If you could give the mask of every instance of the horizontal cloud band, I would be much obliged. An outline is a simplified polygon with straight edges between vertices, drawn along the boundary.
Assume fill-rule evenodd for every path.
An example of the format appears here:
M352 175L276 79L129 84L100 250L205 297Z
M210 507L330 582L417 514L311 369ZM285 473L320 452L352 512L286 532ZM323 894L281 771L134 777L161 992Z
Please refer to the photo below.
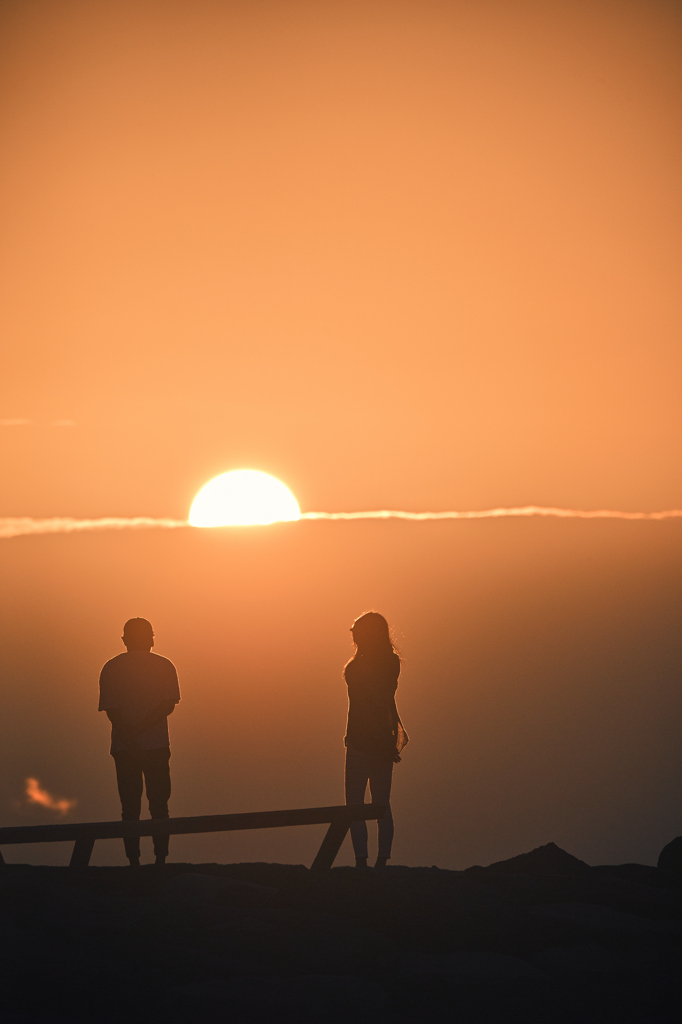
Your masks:
M440 520L464 520L511 517L547 517L585 519L654 520L682 518L682 508L655 512L629 512L614 510L579 510L529 505L518 507L468 511L410 512L395 510L386 510L330 513L326 512L309 512L301 514L301 519L312 520L400 519L413 521ZM188 521L166 518L138 517L110 517L94 519L58 518L41 519L24 517L20 518L0 518L0 539L29 535L129 529L174 529L190 527Z
M566 518L595 519L599 518L633 520L659 520L673 518L682 518L682 509L678 509L655 512L627 512L615 510L581 510L529 505L529 506L468 511L419 512L410 512L391 510L334 513L316 512L302 513L301 519L347 520L362 519L386 519L393 518L419 521L453 519L459 520L510 517L531 517L536 516Z
M110 517L93 519L59 518L49 518L41 519L26 517L22 518L0 518L0 538L9 538L26 535L126 529L163 528L170 529L189 526L186 521L161 518L141 517L128 518Z

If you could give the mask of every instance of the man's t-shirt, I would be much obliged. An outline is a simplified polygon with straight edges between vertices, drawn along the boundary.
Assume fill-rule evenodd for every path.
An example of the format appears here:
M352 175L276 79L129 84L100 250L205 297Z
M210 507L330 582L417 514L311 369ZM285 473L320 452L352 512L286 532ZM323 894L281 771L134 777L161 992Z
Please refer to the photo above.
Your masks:
M177 673L173 664L167 659L151 652L141 651L128 651L108 661L102 669L99 682L100 690L99 711L118 709L128 725L134 726L144 720L163 703L168 701L179 702L180 696ZM169 736L167 718L163 717L146 731L130 739L123 740L117 734L116 728L112 725L111 754L123 750L145 750L169 747Z

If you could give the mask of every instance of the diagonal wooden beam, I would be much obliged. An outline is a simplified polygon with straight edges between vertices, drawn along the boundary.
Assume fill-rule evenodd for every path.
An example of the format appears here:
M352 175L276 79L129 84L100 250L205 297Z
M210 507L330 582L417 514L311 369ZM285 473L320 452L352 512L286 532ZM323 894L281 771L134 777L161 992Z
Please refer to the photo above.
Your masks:
M350 822L346 817L341 817L331 823L313 863L310 870L315 873L328 870L331 868L345 838L350 826Z
M338 854L352 822L357 820L380 819L386 811L386 807L379 805L360 805L352 806L347 805L340 811L336 819L332 821L310 870L314 872L319 872L329 870ZM373 813L371 817L362 813L365 807L373 806L379 813Z
M83 838L76 840L70 861L69 868L76 870L81 870L87 868L94 846L95 838Z

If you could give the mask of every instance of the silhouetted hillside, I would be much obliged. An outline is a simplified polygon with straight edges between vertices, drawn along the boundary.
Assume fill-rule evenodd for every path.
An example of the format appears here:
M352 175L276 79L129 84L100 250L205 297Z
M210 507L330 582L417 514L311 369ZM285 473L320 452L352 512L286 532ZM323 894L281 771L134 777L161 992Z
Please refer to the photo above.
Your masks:
M342 868L314 878L304 867L272 864L172 865L160 873L154 869L90 868L78 878L61 868L6 867L0 877L3 982L0 992L0 1023L12 1024L81 1022L293 1022L297 1024L435 1022L677 1022L682 960L682 891L669 873L637 864L592 868L551 844L510 860L461 872L422 868L391 867L383 873Z

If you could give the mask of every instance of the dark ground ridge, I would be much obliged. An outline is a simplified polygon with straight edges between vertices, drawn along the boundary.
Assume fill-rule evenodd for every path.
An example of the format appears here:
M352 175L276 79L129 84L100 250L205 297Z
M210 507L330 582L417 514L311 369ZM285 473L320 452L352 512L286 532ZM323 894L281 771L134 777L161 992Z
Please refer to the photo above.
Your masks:
M202 1024L268 1022L307 1024L400 1024L404 1022L551 1022L676 1022L682 1007L682 884L678 873L637 864L591 867L552 844L510 860L463 871L392 866L382 872L337 868L317 878L303 866L272 864L169 864L164 870L92 867L76 875L65 868L7 865L0 873L0 1024L51 1024L196 1021Z

